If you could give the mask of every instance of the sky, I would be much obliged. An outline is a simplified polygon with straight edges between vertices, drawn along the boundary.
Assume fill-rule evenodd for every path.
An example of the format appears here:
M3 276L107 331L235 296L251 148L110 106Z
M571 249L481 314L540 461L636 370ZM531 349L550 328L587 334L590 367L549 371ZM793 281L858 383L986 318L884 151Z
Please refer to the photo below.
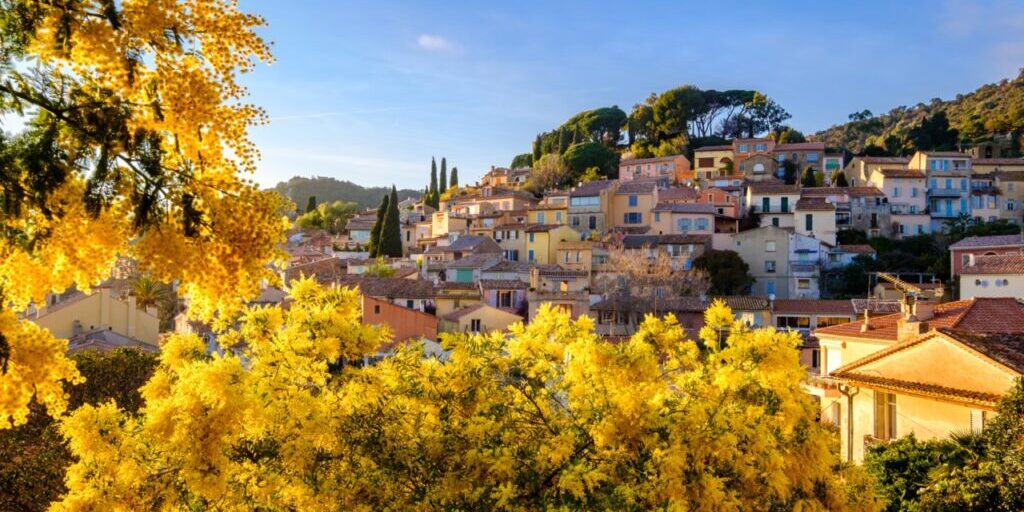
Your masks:
M616 104L626 112L651 94L689 83L703 89L756 89L768 94L792 114L789 124L807 134L847 120L848 113L868 109L878 114L891 108L972 91L980 85L1014 77L1024 65L1024 1L991 0L813 2L553 1L518 0L509 2L296 0L261 2L242 0L241 8L264 15L269 25L260 32L272 44L276 61L244 77L253 101L267 110L272 122L251 132L263 155L255 179L267 187L294 176L330 176L364 185L420 188L428 182L431 156L447 157L448 167L458 166L461 183L475 183L492 165L507 166L516 154L528 152L536 134L556 127L578 111Z

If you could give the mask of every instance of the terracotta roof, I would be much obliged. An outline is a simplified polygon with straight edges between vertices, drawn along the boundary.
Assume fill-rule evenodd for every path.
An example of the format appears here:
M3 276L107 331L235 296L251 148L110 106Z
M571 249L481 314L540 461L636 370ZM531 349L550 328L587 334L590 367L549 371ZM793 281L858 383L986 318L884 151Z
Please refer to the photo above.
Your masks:
M925 175L923 171L918 170L895 168L890 168L886 169L882 169L878 172L887 178L905 178L924 179Z
M864 384L868 387L877 386L887 390L926 396L944 398L952 398L978 404L991 405L999 401L1003 396L983 392L909 381L893 378L887 378L874 375L861 373L851 370L842 372L836 371L832 373L832 377L855 384Z
M836 246L836 250L848 253L863 254L875 254L876 250L869 245L865 244L849 244L843 245Z
M1001 333L981 334L969 333L948 329L937 329L947 335L1011 369L1019 373L1024 373L1024 333Z
M860 186L856 187L847 187L846 189L848 194L853 197L862 196L885 196L884 192L876 187L870 186Z
M835 205L826 201L824 198L800 198L795 205L795 210L814 211L832 211L836 209Z
M874 156L876 157L868 156L864 156L860 157L854 157L859 159L863 162L869 164L908 164L911 158L907 157L892 157Z
M760 311L769 309L769 301L767 297L753 296L728 296L724 297L712 297L712 300L723 300L734 311Z
M696 189L687 187L674 187L672 188L663 189L658 191L659 200L671 201L690 200L694 200L698 197L699 193Z
M714 214L718 211L713 204L703 203L675 203L659 202L654 209L654 211L665 211L673 213L692 214Z
M492 290L497 289L528 289L528 284L519 280L503 280L481 279L479 282L482 289Z
M973 165L1015 165L1024 166L1024 159L1018 158L985 158L981 159L973 159Z
M777 144L774 148L774 152L797 151L825 151L825 144L822 142L804 142L802 143L789 143Z
M669 297L661 298L656 301L648 298L636 297L630 297L615 295L606 298L590 306L591 311L615 311L644 313L656 310L663 313L674 312L703 312L711 302L703 300L699 297Z
M436 290L430 281L401 278L379 278L355 276L349 275L339 280L339 284L345 286L358 286L363 294L373 297L395 299L433 299L436 295Z
M491 237L475 235L461 235L447 246L438 248L445 252L458 252L467 251L496 253L500 253L502 249Z
M710 151L732 151L732 145L715 145L713 146L705 146L698 148L694 150L695 152Z
M800 187L797 185L788 185L780 183L766 182L753 182L748 185L748 188L752 194L760 194L764 195L773 194L787 194L798 195L800 192Z
M658 235L657 245L669 245L692 244L703 244L707 245L711 243L712 235L704 234L667 234L663 235Z
M529 272L533 265L529 263L525 262L502 260L485 270L485 272L512 272L525 273Z
M524 230L529 233L540 232L547 232L559 227L563 226L563 224L532 224L525 227L527 228Z
M569 193L570 197L591 196L598 195L600 192L613 186L618 182L615 180L599 180L597 181L585 182L574 188Z
M858 315L862 315L866 309L870 313L883 313L881 314L897 313L901 311L901 301L896 299L851 299L854 311Z
M655 180L645 179L639 179L623 182L620 184L615 194L648 194L653 193L659 183Z
M1024 274L1024 255L1018 254L1009 254L1005 255L974 256L974 263L963 267L960 273L964 275L1007 274Z
M922 153L928 156L937 157L942 157L965 158L971 158L969 154L959 152L943 151L922 151Z
M925 321L930 328L947 328L974 333L1024 333L1024 305L1012 298L976 298L934 305L934 316ZM827 336L861 338L893 341L897 340L897 322L901 317L900 313L869 318L869 328L862 333L862 320L818 329L814 332L816 336Z
M1013 247L1024 246L1024 239L1020 233L1013 235L972 236L963 239L949 246L949 249L965 249L987 247Z
M852 316L856 314L851 300L829 300L807 299L777 299L775 302L773 312L777 314L838 315L847 315Z

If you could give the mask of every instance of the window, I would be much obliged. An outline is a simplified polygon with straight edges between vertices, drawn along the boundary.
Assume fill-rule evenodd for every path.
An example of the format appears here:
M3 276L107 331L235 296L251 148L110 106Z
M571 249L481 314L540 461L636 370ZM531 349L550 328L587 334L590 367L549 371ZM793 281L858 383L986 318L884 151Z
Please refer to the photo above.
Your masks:
M774 241L766 241L765 244L765 251L768 252L776 252L776 242Z
M812 231L813 229L813 215L811 214L806 214L805 217L805 230L808 231Z
M546 219L545 212L542 211L537 213L537 222L541 224L545 223Z
M787 197L782 197L781 200L781 206L780 208L781 212L786 213L789 211L789 198Z
M528 261L531 262L535 261L535 253L533 249L529 249L528 252Z
M936 178L931 178L930 183L930 188L935 189L939 188L938 187Z
M630 195L628 198L628 205L631 207L636 207L638 204L638 199L636 195Z
M780 223L779 225L780 222L778 217L772 217L771 222L772 220L772 225L775 227L779 227Z
M811 355L811 368L816 369L820 368L820 349L813 349Z
M900 234L904 234L905 232L905 228L903 224L898 224L898 231Z
M759 144L755 144L754 149L758 152L762 152L766 151L767 147L766 144L762 143L757 143Z
M774 295L775 291L775 282L773 281L767 281L765 285L765 293L768 295Z
M760 163L755 163L752 170L754 174L761 174L765 173L765 168L764 164Z
M411 230L407 230L406 233L406 242L409 242L411 239Z
M780 316L776 318L776 327L786 329L810 329L810 316Z
M848 317L836 317L818 316L816 323L816 328L820 328L843 324L848 323L852 320Z
M498 307L503 308L512 308L513 296L513 291L498 291Z
M819 154L815 152L809 152L811 153L807 153L806 158L807 162L818 162L819 160Z
M874 437L883 440L888 440L895 439L897 434L896 429L896 398L895 394L875 391L874 396Z
M481 330L481 320L479 319L471 319L470 322L470 331L473 332L480 332Z
M691 219L686 218L682 218L677 220L677 231L684 233L688 232L691 228Z
M909 208L909 213L914 214L918 213L917 212L917 205L910 205Z
M960 182L960 187L961 191L965 191L968 189L967 180L968 179L961 179Z
M749 151L749 146L746 144L743 144L739 145L739 152L744 153L750 152Z
M922 234L926 231L924 231L924 226L921 224L919 224L915 227L917 227L917 234Z
M528 236L528 240L531 244L532 243L535 241L535 234L533 233L529 233Z
M803 278L797 280L797 288L800 290L809 290L811 282L810 279L803 279Z
M893 197L900 197L900 188L898 187L894 187L893 190Z
M912 187L911 190L911 197L915 197L914 198L918 197L918 188L914 187Z
M572 197L570 200L570 206L584 207L593 206L600 206L600 196L583 196L581 197Z
M766 213L770 212L770 199L771 198L765 197L763 198L762 199L762 213Z
M559 286L559 291L562 293L568 293L569 289L568 281L560 281Z
M953 188L952 184L952 180L951 178L947 178L946 180L945 178L945 188L947 189L951 189Z
M638 212L630 212L624 214L624 224L642 224L642 214Z
M695 222L696 229L702 231L707 231L709 228L709 224L708 219L702 218L698 218Z
M580 223L579 218L578 216L573 216L571 220L571 223L573 227L579 227Z
M558 211L560 212L555 212L555 222L557 223L561 223L562 221L562 212Z
M1009 192L1013 192L1014 190L1014 183L1011 182L1007 184L1007 189Z
M776 155L777 161L777 162L782 163L786 160L786 157L784 153L779 153Z
M1016 208L1016 201L1012 199L1009 199L1006 204L1006 209L1009 211L1014 211Z
M659 212L654 212L654 221L656 222L660 222L661 218L661 213Z
M960 203L960 211L963 212L967 212L968 210L967 201L965 198L961 198Z
M765 272L768 273L775 273L776 271L776 261L772 260L766 260L765 263Z
M380 313L380 306L379 304L375 304L373 309L374 313L374 315L379 315Z
M597 225L597 220L596 216L592 215L589 218L588 225L589 223L589 229L593 230L596 229Z
M414 300L410 299L406 301L406 307L410 309L414 309L415 305L415 304Z

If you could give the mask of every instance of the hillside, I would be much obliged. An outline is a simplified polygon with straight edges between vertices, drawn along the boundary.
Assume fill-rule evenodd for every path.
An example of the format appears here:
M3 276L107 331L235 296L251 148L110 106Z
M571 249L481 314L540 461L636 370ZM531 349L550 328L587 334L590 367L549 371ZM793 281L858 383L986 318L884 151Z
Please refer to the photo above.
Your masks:
M1024 131L1024 69L1018 77L983 86L967 94L961 94L950 100L933 99L927 103L919 103L911 107L899 106L884 114L873 115L868 111L851 114L850 121L814 134L809 139L824 141L828 147L844 148L856 154L864 152L906 154L923 145L922 140L935 140L927 122L925 130L920 127L927 120L938 120L943 114L948 121L950 131L947 137L938 137L955 146L990 140L993 136L1011 133L1013 144L1012 152L1019 155L1021 135ZM919 149L955 149L951 148L925 147Z
M310 196L316 196L318 203L332 202L337 201L356 202L360 209L377 207L383 195L390 193L390 187L364 187L348 181L339 180L329 177L302 177L296 176L285 182L278 183L273 189L289 198L300 208L305 206ZM411 197L420 198L421 192L416 190L400 189L397 196L401 199Z

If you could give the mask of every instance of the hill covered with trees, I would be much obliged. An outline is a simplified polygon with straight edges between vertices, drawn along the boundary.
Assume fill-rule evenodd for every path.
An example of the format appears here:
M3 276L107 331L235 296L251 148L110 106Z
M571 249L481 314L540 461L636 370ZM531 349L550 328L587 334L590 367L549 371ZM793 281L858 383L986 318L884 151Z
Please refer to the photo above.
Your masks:
M318 203L333 203L337 201L357 203L359 209L363 209L376 207L380 202L382 197L391 193L391 187L364 187L346 180L338 180L334 178L321 176L311 177L296 176L285 182L280 182L272 189L289 198L300 208L307 203L309 198L315 196ZM419 198L423 192L415 190L406 189L396 191L400 201L410 197Z
M919 103L911 107L899 106L884 114L874 115L869 109L851 114L848 121L814 134L809 138L825 142L826 146L845 149L853 153L905 155L917 150L951 150L1000 137L1007 141L1006 154L992 156L1019 156L1024 128L1024 69L1016 78L985 85L970 93L960 94L949 100L934 98L926 103Z

